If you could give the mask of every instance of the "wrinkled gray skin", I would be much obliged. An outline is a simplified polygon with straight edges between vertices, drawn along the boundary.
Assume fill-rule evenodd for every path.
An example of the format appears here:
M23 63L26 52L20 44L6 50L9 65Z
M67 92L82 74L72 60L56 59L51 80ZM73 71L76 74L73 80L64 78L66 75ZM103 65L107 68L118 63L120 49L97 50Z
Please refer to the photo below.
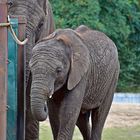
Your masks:
M39 125L38 121L34 120L31 114L30 105L30 88L31 76L29 76L30 71L29 68L29 61L31 57L31 51L36 42L40 39L48 35L54 31L54 24L52 16L52 12L50 4L48 1L49 0L8 0L8 11L10 16L14 15L15 16L24 16L27 20L27 22L25 34L29 41L28 42L25 46L26 50L26 95L27 99L26 106L27 106L26 113L26 140L35 140L39 139L38 136L39 129Z
M60 29L56 31L48 37L39 42L33 49L33 55L30 62L31 73L33 78L31 88L31 108L34 116L37 120L42 121L46 119L47 113L47 106L54 139L55 140L72 140L72 137L75 125L78 126L83 136L84 140L101 140L101 136L103 127L108 113L111 105L118 78L119 72L119 66L118 55L116 47L114 43L104 34L98 31L92 30L87 27L83 25L79 27L75 30L67 29ZM91 116L92 128L89 124L89 116Z

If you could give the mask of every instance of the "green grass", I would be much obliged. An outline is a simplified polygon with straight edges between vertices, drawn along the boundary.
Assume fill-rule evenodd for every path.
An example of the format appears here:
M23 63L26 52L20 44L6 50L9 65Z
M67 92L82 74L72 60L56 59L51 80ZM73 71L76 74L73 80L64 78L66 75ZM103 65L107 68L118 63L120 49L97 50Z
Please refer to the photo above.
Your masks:
M103 137L102 140L140 140L140 126L134 126L136 127L122 128L108 128L104 129L103 133ZM53 140L51 131L49 126L43 123L39 126L41 126L40 133L40 140ZM81 134L80 133L78 129L79 128L76 128L74 134L73 140L82 140Z
M134 126L136 127L121 128L112 128L104 129L103 136L103 140L140 140L140 126Z
M40 136L39 140L53 140L52 134L50 126L47 125L49 124L41 123L40 124L40 132L39 136Z

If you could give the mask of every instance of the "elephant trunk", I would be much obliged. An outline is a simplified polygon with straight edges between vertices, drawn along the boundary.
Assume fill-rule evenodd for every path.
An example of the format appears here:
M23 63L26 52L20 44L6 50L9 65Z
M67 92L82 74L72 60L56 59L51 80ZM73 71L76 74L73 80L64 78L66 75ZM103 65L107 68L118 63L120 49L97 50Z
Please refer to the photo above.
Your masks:
M28 39L27 45L26 43L25 46L26 62L25 64L26 68L26 86L28 84L30 72L29 64L30 58L31 60L33 46L35 45L35 36L31 33L33 32L30 28L32 27L28 26L26 29L26 36Z
M44 93L43 95L44 91L43 93L41 89L40 91L40 87L42 86L37 87L39 86L33 86L32 84L31 93L31 109L32 113L36 120L40 121L44 121L47 117L48 112L47 108L46 97Z

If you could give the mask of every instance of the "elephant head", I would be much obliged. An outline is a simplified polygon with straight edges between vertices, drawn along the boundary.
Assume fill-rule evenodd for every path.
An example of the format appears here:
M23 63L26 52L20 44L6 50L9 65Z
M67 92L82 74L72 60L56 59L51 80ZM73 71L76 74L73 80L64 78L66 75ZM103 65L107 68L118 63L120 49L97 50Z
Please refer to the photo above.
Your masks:
M79 34L73 30L69 29L64 29L62 30L60 29L55 32L46 38L43 39L33 48L32 53L33 54L29 64L31 69L32 75L31 97L31 109L33 114L37 120L41 121L45 120L47 115L46 108L46 101L50 99L55 92L56 92L60 89L65 85L69 91L74 89L78 84L84 75L87 71L89 66L89 52L87 48L80 37L80 34Z
M8 0L8 4L9 8L8 7L8 12L10 16L14 15L15 16L23 16L27 19L26 32L25 30L27 39L28 37L28 42L25 47L26 49L26 80L28 80L29 74L29 68L28 64L31 56L31 51L36 42L40 39L48 35L53 32L54 28L54 25L52 12L50 4L48 1L49 0Z

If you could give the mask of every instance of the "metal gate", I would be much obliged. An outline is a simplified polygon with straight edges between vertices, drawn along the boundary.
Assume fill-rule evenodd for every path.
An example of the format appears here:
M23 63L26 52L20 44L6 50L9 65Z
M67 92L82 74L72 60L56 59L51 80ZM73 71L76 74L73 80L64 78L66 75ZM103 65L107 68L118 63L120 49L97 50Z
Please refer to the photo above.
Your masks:
M16 140L17 130L17 99L18 99L17 94L17 62L18 61L17 56L18 55L17 53L18 47L16 43L13 39L11 35L10 31L8 31L8 61L7 59L8 67L8 88L7 103L8 107L7 114L7 140ZM18 20L16 19L11 19L11 23L14 30L17 35L18 32Z
M10 27L0 27L0 125L1 123L0 130L0 140L24 140L25 138L25 107L26 109L25 102L25 80L25 76L24 59L25 61L24 47L23 45L19 45L15 42L11 33L9 29L7 33L7 29ZM23 40L25 36L25 32L26 20L24 17L11 17L9 22L13 30L20 40ZM7 14L4 8L6 8L6 4L0 2L0 23L7 22L6 18L7 18L6 14Z

